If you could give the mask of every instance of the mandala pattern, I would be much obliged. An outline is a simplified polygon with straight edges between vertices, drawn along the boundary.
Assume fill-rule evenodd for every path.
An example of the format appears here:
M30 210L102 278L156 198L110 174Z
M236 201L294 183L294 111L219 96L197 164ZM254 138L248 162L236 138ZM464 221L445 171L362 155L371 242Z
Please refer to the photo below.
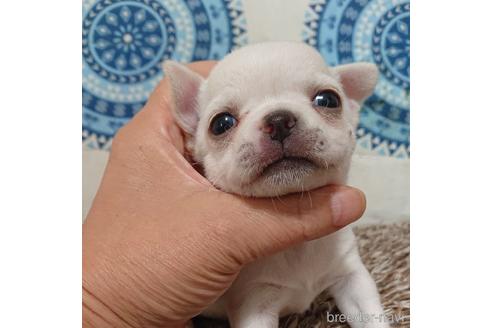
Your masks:
M409 81L410 15L410 4L408 0L311 0L309 8L305 15L304 41L317 48L330 66L353 62L364 61L374 62L380 69L380 79L373 95L365 102L361 112L361 118L358 130L358 145L379 154L405 158L409 157L409 97L410 85Z
M233 49L246 43L245 23L241 0L83 0L83 9L82 52L83 56L83 85L82 89L83 111L83 145L90 148L109 148L114 133L141 109L150 93L162 78L161 63L167 59L185 62L208 59L220 59Z

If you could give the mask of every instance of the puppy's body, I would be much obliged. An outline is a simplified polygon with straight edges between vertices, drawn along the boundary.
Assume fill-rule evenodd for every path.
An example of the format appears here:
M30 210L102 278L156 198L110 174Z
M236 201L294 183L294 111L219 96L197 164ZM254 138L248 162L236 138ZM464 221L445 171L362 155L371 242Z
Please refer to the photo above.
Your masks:
M358 258L353 234L350 229L345 229L330 236L305 243L256 262L245 267L235 282L222 298L222 302L215 304L205 311L205 315L223 318L227 316L227 307L232 308L241 306L244 313L249 312L257 314L265 311L273 311L281 316L290 313L301 313L308 309L315 297L322 291L331 286L352 271L354 262ZM351 261L346 256L353 257Z
M280 42L248 46L230 54L214 68L206 81L179 64L170 62L165 64L165 71L170 77L174 95L176 120L188 136L187 145L195 160L203 166L207 178L217 187L227 192L256 197L277 196L295 192L305 192L302 197L309 197L307 191L324 185L345 183L351 156L355 146L355 131L361 102L373 91L377 78L377 69L371 64L354 64L331 68L314 49L300 43ZM233 327L276 327L280 316L290 313L305 311L320 292L328 287L341 311L352 318L351 327L387 327L381 320L383 314L375 284L360 259L351 228L345 228L326 237L302 244L246 266L228 291L212 306L203 313L209 316L228 317ZM374 317L370 320L360 320L361 315Z

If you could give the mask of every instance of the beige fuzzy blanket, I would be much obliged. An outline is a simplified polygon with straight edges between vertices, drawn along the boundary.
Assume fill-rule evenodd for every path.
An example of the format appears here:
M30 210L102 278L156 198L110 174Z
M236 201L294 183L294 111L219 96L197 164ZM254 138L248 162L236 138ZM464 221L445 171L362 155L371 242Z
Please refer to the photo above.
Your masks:
M375 225L354 228L357 235L361 257L374 278L380 292L384 308L392 327L410 327L410 289L409 282L410 278L409 237L410 230L409 223L401 223L388 225ZM326 293L322 292L313 303L309 310L302 314L291 315L281 319L280 328L293 328L297 327L306 328L316 327L321 328L342 328L349 327L348 323L328 322L327 313L334 314L339 313L333 301ZM196 317L194 321L194 328L225 328L230 326L225 322Z

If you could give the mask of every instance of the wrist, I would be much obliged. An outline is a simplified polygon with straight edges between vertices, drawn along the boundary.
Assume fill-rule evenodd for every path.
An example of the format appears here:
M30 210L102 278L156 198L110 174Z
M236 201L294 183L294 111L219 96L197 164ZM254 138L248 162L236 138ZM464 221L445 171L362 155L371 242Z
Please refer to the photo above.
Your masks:
M83 287L83 295L82 299L83 311L82 317L83 328L125 328L155 327L151 324L146 324L142 322L137 325L130 324L117 314L109 307ZM178 324L176 325L167 325L161 327L174 328L186 328L187 326L183 324Z
M83 328L101 328L112 327L135 328L114 312L111 308L89 291L83 286L82 291L82 310Z
M138 274L140 266L133 263L129 268L127 261L122 259L123 257L116 252L108 251L103 244L95 244L87 231L84 231L83 260L82 300L83 310L83 328L95 328L118 327L127 328L156 327L185 328L184 321L174 315L165 297L161 298L149 291L152 279L146 275ZM83 229L88 229L87 221ZM130 280L128 274L120 273L132 273Z
M84 328L91 328L95 327L100 328L113 327L134 328L138 327L133 322L124 318L125 308L118 300L120 297L114 293L115 288L112 284L118 281L117 277L108 277L108 271L104 269L112 266L108 261L109 256L101 244L94 242L98 240L95 235L94 229L89 232L88 229L93 227L90 222L86 222L83 227L83 242L82 285L82 316Z

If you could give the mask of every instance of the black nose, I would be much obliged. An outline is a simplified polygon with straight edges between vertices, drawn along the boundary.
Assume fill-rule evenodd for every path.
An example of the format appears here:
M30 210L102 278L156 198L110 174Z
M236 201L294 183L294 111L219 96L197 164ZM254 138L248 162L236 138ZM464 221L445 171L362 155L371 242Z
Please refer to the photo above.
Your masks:
M271 113L266 116L264 120L264 131L269 134L272 140L276 140L281 142L291 134L291 131L296 124L296 119L294 115L290 112L285 110L280 110Z

